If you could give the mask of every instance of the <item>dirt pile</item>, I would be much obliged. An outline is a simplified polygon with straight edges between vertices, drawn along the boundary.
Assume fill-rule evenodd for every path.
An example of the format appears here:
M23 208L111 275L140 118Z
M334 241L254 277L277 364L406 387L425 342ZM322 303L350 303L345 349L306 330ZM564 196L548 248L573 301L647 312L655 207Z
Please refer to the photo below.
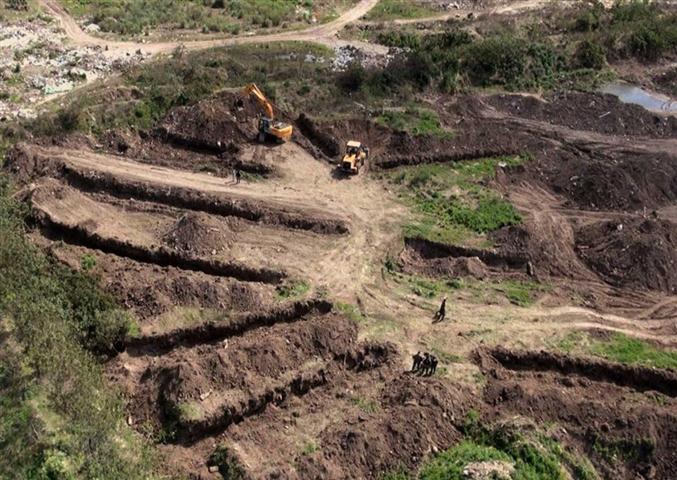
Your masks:
M144 322L168 311L177 306L201 308L211 308L238 311L249 311L259 307L266 299L261 285L236 281L183 270L173 267L162 267L151 264L136 262L126 258L95 251L95 273L100 279L104 290L114 296L121 306L132 310L137 317ZM56 249L52 249L52 254L59 260L76 269L81 268L82 257L93 254L91 249L69 245Z
M202 147L192 148L188 145L177 144L173 142L160 132L114 130L105 132L98 138L99 144L105 151L113 154L120 155L135 161L176 169L198 172L208 172L221 177L227 177L232 174L232 169L237 168L247 172L265 175L271 174L274 170L273 166L264 162L248 161L243 161L241 144L229 143L217 151L211 151Z
M571 92L556 92L545 95L544 100L530 95L518 95L502 94L489 97L488 102L500 110L518 117L553 123L577 130L584 130L617 135L639 135L655 137L677 137L677 118L653 114L640 106L622 103L617 97L605 94L569 91Z
M315 454L297 458L297 471L300 478L308 479L377 478L383 473L403 466L412 469L418 466L427 455L452 445L463 437L457 428L469 406L469 396L447 383L437 379L425 379L405 374L384 383L378 398L378 409L373 413L361 415L342 424L335 425L324 431L321 438L322 448Z
M219 152L237 150L239 144L246 143L255 138L257 131L256 121L258 114L257 107L249 99L243 98L239 94L228 92L223 92L210 98L189 106L174 108L159 124L154 133L159 136L180 145L212 152Z
M677 425L674 372L622 365L598 360L577 358L545 352L499 350L479 352L479 364L487 379L484 395L486 419L517 415L523 415L538 423L556 422L562 426L561 440L577 446L579 450L587 452L602 478L628 479L645 478L674 478L677 473L677 452L671 447L677 437Z
M228 248L229 244L234 240L235 236L227 221L218 221L212 216L199 212L191 212L182 216L170 231L163 235L163 240L165 244L176 250L201 256L217 254Z
M506 252L506 254L495 250L470 248L444 244L430 241L420 238L405 238L405 249L400 253L399 261L405 272L435 277L471 277L481 279L486 277L493 271L499 272L513 270L524 271L527 260L523 251Z
M647 208L651 209L677 201L677 158L667 154L650 154L626 153L618 155L597 155L592 150L589 154L546 159L528 168L530 174L537 173L541 179L550 186L555 193L562 194L569 200L570 205L580 208L594 210L608 210L635 211Z
M590 224L582 227L576 232L576 247L579 255L591 268L608 282L617 286L630 287L663 291L674 294L677 289L677 224L653 218L622 221L607 221Z
M26 184L38 177L45 176L59 176L63 170L63 162L57 159L44 157L37 152L35 148L24 143L18 143L7 151L4 164L2 168L11 174L14 180L19 184Z

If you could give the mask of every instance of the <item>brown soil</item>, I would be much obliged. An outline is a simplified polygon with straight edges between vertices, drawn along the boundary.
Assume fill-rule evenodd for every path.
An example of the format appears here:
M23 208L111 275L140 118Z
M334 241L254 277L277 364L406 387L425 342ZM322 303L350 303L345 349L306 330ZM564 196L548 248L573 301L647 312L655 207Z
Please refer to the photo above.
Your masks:
M626 366L594 360L589 361L542 352L518 352L499 349L478 353L479 363L487 378L484 399L487 404L487 415L498 418L516 414L527 416L538 422L557 422L561 427L560 441L572 443L585 451L604 478L633 479L639 474L646 478L673 478L677 472L677 455L671 445L677 437L675 408L676 380L675 373Z
M40 228L31 235L59 259L79 269L86 254L97 260L93 271L105 289L140 317L141 331L104 369L126 395L129 421L139 432L163 432L168 469L212 479L205 466L216 445L224 444L252 478L374 478L396 467L417 468L431 455L460 441L464 416L470 408L482 411L487 421L520 415L540 424L556 422L563 442L592 457L604 478L675 477L675 373L530 351L484 350L478 354L482 380L473 364L448 358L465 355L473 346L513 337L527 345L566 328L623 333L674 345L675 233L671 207L677 199L674 127L602 96L583 94L553 95L543 101L511 96L441 98L435 104L445 125L455 131L453 139L394 132L363 117L331 123L298 117L295 143L254 146L256 107L247 102L239 111L232 93L222 93L194 106L174 109L152 133L116 132L102 136L102 146L77 136L14 148L6 165L26 191ZM499 190L521 211L525 224L492 233L493 249L463 248L410 238L396 255L405 273L435 278L526 279L528 261L536 268L536 278L554 287L531 308L451 301L454 322L430 325L431 301L397 289L381 265L400 241L401 228L411 214L368 174L338 180L328 166L312 158L337 159L348 139L362 140L371 150L370 167L380 169L434 162L457 162L486 156L529 153L532 159L521 167L501 169L489 186ZM431 379L405 373L404 358L418 350L439 351L444 367ZM239 164L256 173L276 172L261 182L233 183L215 176ZM290 285L303 279L311 293L284 302L274 288L285 278ZM356 304L355 322L336 312L325 296ZM614 465L599 452L619 446L632 454ZM661 209L657 219L643 220L644 208ZM571 306L571 291L584 299Z
M379 478L380 473L404 467L412 469L417 467L423 458L462 439L462 435L458 429L470 404L470 399L467 393L436 379L422 379L412 375L404 374L390 379L384 383L375 401L377 406L374 413L358 415L357 420L338 425L323 432L321 437L322 447L319 452L301 458L301 463L297 466L298 478L320 479L362 478L369 479Z
M228 244L234 240L234 233L230 230L224 229L229 225L225 222L220 222L214 221L213 217L200 213L193 212L183 215L169 231L162 236L167 245L179 251L200 255L214 254L228 248Z
M215 96L191 106L174 108L160 123L156 131L157 135L171 142L194 149L209 151L218 153L226 151L237 151L239 145L255 139L257 133L256 120L258 113L258 107L251 100L229 92L223 92Z
M443 277L447 278L468 277L483 279L494 273L501 274L509 271L518 272L526 272L526 259L520 256L522 251L518 252L515 256L504 255L496 251L469 248L447 245L433 242L418 238L406 238L405 247L400 255L399 259L405 273L418 274L430 277Z
M677 224L653 218L624 221L606 221L583 226L576 234L576 247L582 259L596 272L611 284L619 286L658 290L674 294L677 289Z
M169 311L176 306L219 309L226 311L248 311L270 301L271 294L261 285L243 282L187 271L173 267L162 267L157 265L138 262L122 257L71 245L52 247L51 252L56 258L75 269L81 269L81 259L86 255L93 255L96 263L93 273L101 280L104 290L112 294L123 307L130 309L146 324L153 318Z
M639 106L621 103L614 95L582 92L565 92L548 93L543 99L528 95L509 95L503 94L489 97L488 102L494 107L511 115L561 125L576 130L592 131L607 134L637 136L666 137L677 137L677 118L653 114Z

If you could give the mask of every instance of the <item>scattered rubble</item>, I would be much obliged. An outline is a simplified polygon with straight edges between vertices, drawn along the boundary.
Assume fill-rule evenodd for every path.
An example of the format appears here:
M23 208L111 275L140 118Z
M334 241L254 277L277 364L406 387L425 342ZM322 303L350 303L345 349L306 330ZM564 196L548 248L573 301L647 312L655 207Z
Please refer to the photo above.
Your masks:
M45 98L68 92L78 85L126 68L142 61L147 57L139 53L134 55L116 54L98 46L76 47L69 45L64 31L48 17L40 17L9 24L0 24L0 78L2 82L0 89L0 121L16 118L33 118L36 114L36 110Z

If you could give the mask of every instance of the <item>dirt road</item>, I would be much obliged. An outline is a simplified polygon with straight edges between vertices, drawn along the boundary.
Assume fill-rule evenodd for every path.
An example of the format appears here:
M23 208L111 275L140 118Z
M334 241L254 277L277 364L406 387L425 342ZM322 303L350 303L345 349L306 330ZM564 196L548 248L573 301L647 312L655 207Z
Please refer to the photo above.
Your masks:
M100 46L107 49L107 55L118 56L140 51L144 54L156 55L170 52L181 46L189 50L197 50L215 47L260 43L269 43L285 41L310 41L331 46L336 42L335 34L348 24L355 22L377 4L379 0L362 0L353 7L345 12L338 18L330 22L298 31L217 39L186 41L156 42L149 43L109 40L98 38L86 33L59 3L57 0L39 0L40 5L49 13L57 19L64 29L70 41L79 46Z

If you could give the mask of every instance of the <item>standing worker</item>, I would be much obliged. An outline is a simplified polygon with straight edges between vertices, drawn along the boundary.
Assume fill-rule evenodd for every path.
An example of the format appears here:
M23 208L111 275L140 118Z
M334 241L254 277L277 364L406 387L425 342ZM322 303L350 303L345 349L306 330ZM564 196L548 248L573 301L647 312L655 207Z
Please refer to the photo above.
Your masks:
M445 319L446 315L446 305L447 297L445 296L442 301L440 306L433 319L433 323L437 323L441 322Z
M423 358L420 351L414 355L412 356L413 360L413 365L411 371L413 372L417 371L420 367L423 360Z
M235 176L236 182L234 183L239 184L241 180L241 173L239 169L236 169L235 172Z

